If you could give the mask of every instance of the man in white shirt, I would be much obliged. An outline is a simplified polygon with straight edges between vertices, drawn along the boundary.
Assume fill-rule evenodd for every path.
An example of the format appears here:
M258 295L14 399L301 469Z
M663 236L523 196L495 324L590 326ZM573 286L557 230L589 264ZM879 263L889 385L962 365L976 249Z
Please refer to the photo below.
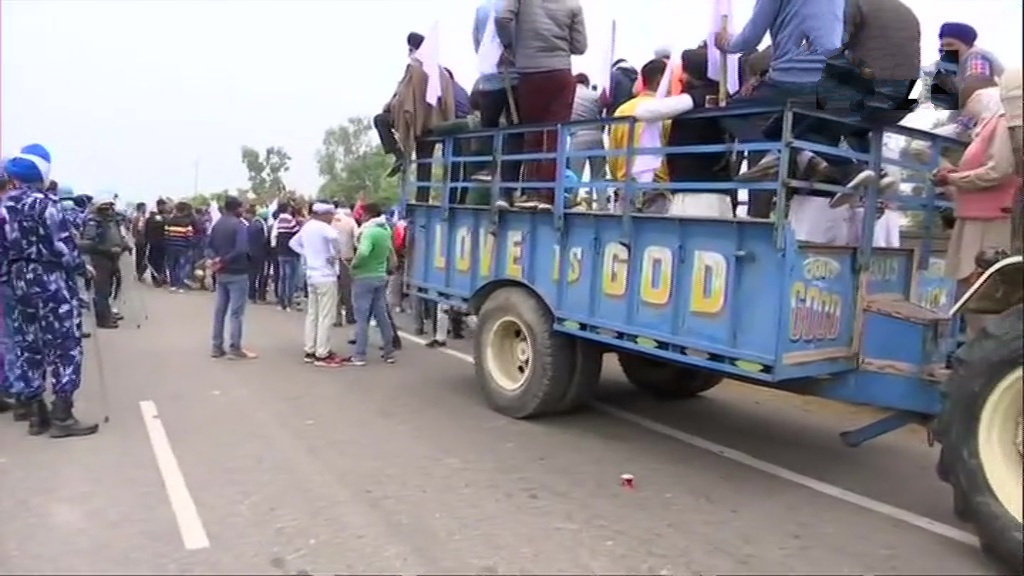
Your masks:
M309 293L306 314L304 340L304 361L320 367L340 367L343 361L330 349L331 328L336 314L338 295L338 278L341 254L340 235L331 225L335 215L335 208L331 204L318 202L311 207L311 219L288 241L288 247L304 259L307 284Z

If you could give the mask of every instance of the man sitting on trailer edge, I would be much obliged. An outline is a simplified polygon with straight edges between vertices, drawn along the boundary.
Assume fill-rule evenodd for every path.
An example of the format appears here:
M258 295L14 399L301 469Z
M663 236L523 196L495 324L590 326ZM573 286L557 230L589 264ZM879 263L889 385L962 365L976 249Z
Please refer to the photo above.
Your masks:
M715 47L728 54L743 54L755 49L766 33L770 31L773 49L770 70L766 78L752 88L749 95L741 95L729 102L730 107L751 107L782 106L788 101L797 106L814 109L817 105L817 91L827 59L838 52L842 44L845 0L816 0L809 2L798 0L757 0L751 18L740 33L734 37L722 30L715 35ZM778 142L782 137L782 122L771 122L763 129L748 117L730 116L720 119L725 129L741 143ZM827 163L805 151L796 154L800 172L797 178L815 181L831 179ZM839 142L820 136L820 121L804 118L794 131L793 137L833 146ZM742 179L755 180L770 179L779 167L779 155L769 154Z
M425 70L423 60L416 54L426 39L416 32L408 34L409 59L404 74L391 98L380 113L373 120L384 152L395 156L396 161L389 174L395 176L411 158L430 158L435 143L420 141L435 125L455 119L455 107L453 78L440 70ZM427 101L428 80L431 74L436 74L441 87L441 98L432 104ZM417 182L429 182L431 170L430 164L417 164ZM429 202L429 185L417 187L415 202Z

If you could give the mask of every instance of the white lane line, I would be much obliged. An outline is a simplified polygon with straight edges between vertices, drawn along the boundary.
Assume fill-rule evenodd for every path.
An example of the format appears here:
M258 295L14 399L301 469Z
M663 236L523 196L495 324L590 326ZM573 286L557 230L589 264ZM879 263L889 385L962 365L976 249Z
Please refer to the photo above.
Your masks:
M650 431L716 454L724 458L837 499L909 524L930 532L973 547L980 546L975 535L903 509L870 498L767 462L745 453L675 429L648 418L595 401L593 407L606 414L632 423ZM474 363L473 356L448 348L440 348L439 351L470 364ZM401 332L402 337L420 344L425 344L427 340Z
M146 400L139 402L143 420L150 442L179 530L185 549L194 550L209 548L210 544L206 531L170 443L168 436L160 418L154 402Z

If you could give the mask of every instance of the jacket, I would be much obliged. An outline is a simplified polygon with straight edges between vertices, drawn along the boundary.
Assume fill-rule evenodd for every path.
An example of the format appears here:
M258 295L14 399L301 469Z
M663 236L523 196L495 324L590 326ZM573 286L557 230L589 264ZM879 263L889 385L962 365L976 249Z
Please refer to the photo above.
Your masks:
M129 250L129 244L123 234L122 229L114 213L101 214L93 212L86 218L79 244L79 248L83 253L93 257L103 257L115 259L124 251Z
M845 45L852 58L863 61L875 74L877 80L916 80L920 76L921 60L921 29L919 20L913 11L900 0L846 0L844 30Z
M415 58L410 58L404 75L386 108L390 113L392 122L400 147L405 154L410 155L414 151L416 141L433 127L444 122L449 122L455 119L455 109L453 79L440 69L441 95L439 102L435 105L426 104L426 96L428 77L421 62Z
M240 218L230 215L223 215L212 227L209 240L208 251L220 262L216 273L223 274L241 275L249 273L249 261L247 235L247 227Z
M355 255L350 265L350 269L353 279L387 278L389 264L394 258L392 239L392 233L384 217L377 217L368 221L359 229L356 240L357 245Z
M989 118L977 129L975 137L967 148L955 172L950 175L950 185L955 188L954 213L958 219L992 220L1009 218L1009 212L1019 181L1015 173L1015 165L1011 141L1005 115L999 114Z
M265 259L269 251L269 228L264 220L257 217L248 223L247 229L248 247L249 255L254 259Z
M571 70L571 56L584 54L589 46L582 8L579 0L507 0L495 15L496 33L503 46L514 54L516 69L519 73L540 72L556 70Z

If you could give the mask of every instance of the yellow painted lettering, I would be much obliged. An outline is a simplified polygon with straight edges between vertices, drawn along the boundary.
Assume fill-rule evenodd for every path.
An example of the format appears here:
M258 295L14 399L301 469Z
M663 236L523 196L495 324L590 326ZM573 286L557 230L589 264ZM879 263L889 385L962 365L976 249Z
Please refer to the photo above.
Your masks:
M691 287L690 308L692 312L704 314L717 314L723 310L726 297L727 262L722 254L706 251L694 251L694 262L691 274Z
M642 301L655 305L664 305L668 303L671 295L673 264L673 252L667 248L659 246L649 246L644 250L641 268L641 276L640 297Z
M505 275L512 278L522 278L523 272L522 268L523 250L523 233L520 231L509 231L507 235L506 260Z
M560 245L555 244L554 247L553 270L552 277L554 282L558 282L560 278L561 256L561 252Z
M445 226L441 223L435 224L434 237L434 260L433 258L434 267L442 270L446 268L445 245Z
M469 272L471 265L472 241L470 231L468 227L461 227L456 231L455 240L456 260L455 267L458 272Z
M618 242L611 242L606 245L603 253L602 276L602 290L607 296L620 297L625 295L627 289L629 252L627 248Z
M568 253L569 263L567 283L571 284L579 281L581 275L583 252L581 247L571 247Z
M493 234L489 233L485 228L481 228L478 233L479 245L479 273L481 277L490 277L492 274L492 270L494 255L494 247L495 243Z

